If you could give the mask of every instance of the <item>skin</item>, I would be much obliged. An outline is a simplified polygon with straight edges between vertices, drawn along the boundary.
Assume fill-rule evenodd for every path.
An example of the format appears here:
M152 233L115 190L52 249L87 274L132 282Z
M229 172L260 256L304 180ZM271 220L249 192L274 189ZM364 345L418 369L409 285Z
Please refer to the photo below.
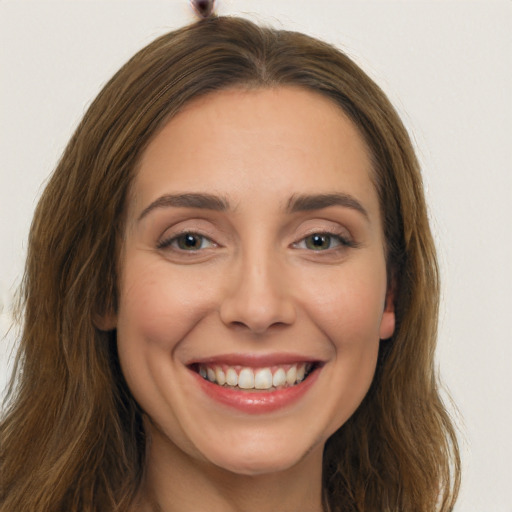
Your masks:
M120 362L131 392L147 414L146 428L150 437L146 478L140 505L142 510L183 511L321 511L322 450L327 439L353 414L368 390L374 374L380 339L390 338L394 329L393 300L387 288L386 266L379 203L371 177L372 170L367 148L355 126L336 105L320 95L291 86L271 89L219 91L191 102L156 135L143 154L128 203L126 230L120 262L120 301L117 315L105 319L106 324L117 329ZM201 358L230 354L299 354L324 363L312 387L296 402L271 413L251 414L221 405L204 394L187 364ZM165 194L211 193L230 205L225 211L169 205L147 208ZM286 208L291 199L301 194L348 194L366 213L348 204L291 212ZM180 249L177 237L185 233L199 233L197 250ZM327 232L331 238L323 249L312 248L310 235Z

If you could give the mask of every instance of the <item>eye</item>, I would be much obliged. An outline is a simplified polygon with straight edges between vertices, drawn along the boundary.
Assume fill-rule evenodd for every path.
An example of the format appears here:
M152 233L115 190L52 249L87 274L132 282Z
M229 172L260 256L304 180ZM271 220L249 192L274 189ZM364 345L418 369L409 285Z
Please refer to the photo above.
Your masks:
M296 248L305 249L316 251L324 251L341 246L348 246L351 244L346 240L338 235L326 233L314 233L304 238L295 244Z
M205 236L191 232L187 232L178 235L171 238L165 239L158 244L158 248L161 249L170 247L170 248L181 251L189 251L187 252L197 251L215 246L214 242Z

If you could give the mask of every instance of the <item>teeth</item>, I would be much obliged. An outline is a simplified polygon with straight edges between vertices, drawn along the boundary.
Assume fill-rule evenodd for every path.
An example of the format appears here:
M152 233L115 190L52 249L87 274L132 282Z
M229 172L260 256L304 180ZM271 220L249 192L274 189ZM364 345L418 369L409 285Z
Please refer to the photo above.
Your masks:
M289 385L294 385L297 379L297 369L295 365L293 365L286 373L286 380Z
M226 382L226 376L222 368L218 367L217 367L215 371L216 381L219 385L224 385Z
M215 382L216 378L215 372L213 369L209 368L207 368L207 377L210 382Z
M254 376L254 387L257 389L270 389L273 383L273 379L272 374L269 368L265 368L257 371Z
M306 375L311 369L313 365L309 364L297 364L289 366L287 370L282 367L275 369L273 374L271 368L260 368L256 370L246 367L246 368L222 366L211 367L204 365L200 365L198 370L200 375L205 379L213 383L223 386L238 387L242 389L249 389L268 390L272 388L281 388L287 386L292 386L301 382L305 379Z
M226 383L231 386L237 386L238 384L238 376L236 372L233 368L228 368L227 372L226 373Z
M250 389L254 388L254 372L249 368L245 368L240 371L240 373L238 377L238 386L243 389Z
M281 368L275 372L273 376L272 381L274 387L280 387L285 385L286 381L286 372Z

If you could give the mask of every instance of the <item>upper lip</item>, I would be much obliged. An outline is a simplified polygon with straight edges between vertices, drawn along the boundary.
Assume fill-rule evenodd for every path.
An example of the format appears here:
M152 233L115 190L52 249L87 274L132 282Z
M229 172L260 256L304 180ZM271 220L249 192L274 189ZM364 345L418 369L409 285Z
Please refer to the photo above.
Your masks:
M277 366L281 364L308 363L320 363L324 362L317 357L300 354L288 353L249 354L233 353L225 354L191 360L186 366L197 364L210 365L216 365L224 364L230 366L241 366L257 368L273 366Z

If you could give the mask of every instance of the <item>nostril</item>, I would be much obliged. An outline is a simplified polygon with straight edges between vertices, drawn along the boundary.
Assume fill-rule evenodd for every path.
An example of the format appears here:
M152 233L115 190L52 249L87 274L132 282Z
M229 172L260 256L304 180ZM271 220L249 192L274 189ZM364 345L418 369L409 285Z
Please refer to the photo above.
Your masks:
M269 331L282 330L280 329L286 328L289 324L279 321L268 324L262 324L260 325L256 322L250 322L246 323L242 321L234 321L230 322L229 326L236 330L247 330L251 332L256 335L265 333Z

